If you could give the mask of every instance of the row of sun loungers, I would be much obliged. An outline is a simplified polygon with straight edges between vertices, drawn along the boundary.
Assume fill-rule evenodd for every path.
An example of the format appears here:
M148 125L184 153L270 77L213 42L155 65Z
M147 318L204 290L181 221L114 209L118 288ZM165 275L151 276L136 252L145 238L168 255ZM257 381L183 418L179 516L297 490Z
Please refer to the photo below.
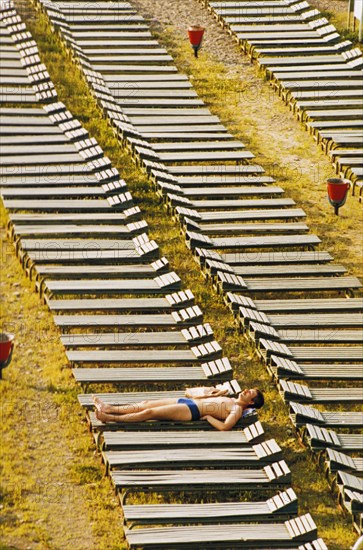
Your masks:
M329 155L338 175L351 179L353 183L353 193L357 187L361 199L363 184L362 159L362 99L361 95L363 59L361 49L352 47L352 42L342 40L333 25L329 24L317 9L312 9L307 1L288 2L284 1L262 3L258 1L240 2L216 2L202 1L220 23L236 40L258 65L280 96Z

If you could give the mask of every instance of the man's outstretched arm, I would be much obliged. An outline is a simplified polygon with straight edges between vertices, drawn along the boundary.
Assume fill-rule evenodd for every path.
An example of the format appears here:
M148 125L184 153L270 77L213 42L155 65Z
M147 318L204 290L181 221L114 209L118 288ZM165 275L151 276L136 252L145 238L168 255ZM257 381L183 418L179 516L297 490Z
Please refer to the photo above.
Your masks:
M205 415L202 419L206 420L215 428L220 431L227 431L231 430L242 416L243 412L239 406L238 409L232 411L228 416L224 422L210 415Z

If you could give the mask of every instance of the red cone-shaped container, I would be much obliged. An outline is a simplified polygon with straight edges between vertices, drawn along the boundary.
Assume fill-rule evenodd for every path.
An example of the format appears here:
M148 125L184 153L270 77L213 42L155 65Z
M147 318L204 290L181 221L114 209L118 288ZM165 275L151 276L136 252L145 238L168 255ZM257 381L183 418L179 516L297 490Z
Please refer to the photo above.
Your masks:
M4 362L8 359L13 345L14 335L5 333L0 333L0 362Z
M197 47L200 46L204 33L204 28L200 26L196 25L188 28L188 33L190 42L193 47Z
M332 202L337 203L342 202L345 198L347 193L350 186L350 182L337 178L332 178L327 180L327 189L329 198Z

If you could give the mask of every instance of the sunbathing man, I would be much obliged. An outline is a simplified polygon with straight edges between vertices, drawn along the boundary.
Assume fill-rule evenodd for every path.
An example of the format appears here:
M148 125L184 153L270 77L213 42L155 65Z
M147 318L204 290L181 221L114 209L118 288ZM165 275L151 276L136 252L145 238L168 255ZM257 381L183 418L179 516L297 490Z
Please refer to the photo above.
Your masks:
M246 389L239 394L237 398L230 397L213 392L209 395L196 396L192 399L187 397L181 398L169 398L158 400L143 401L139 403L126 405L110 405L105 403L97 397L93 398L96 416L99 420L105 423L112 422L124 422L128 423L152 420L188 421L205 420L218 430L223 431L231 430L241 417L247 408L260 408L264 403L263 395L258 388Z

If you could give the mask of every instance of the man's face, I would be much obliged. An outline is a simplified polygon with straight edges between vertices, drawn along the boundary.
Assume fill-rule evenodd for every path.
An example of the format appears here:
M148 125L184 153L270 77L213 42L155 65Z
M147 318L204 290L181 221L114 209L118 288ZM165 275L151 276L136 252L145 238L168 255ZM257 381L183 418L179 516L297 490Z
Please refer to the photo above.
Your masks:
M240 400L242 400L245 405L251 405L253 401L257 395L257 390L253 389L244 389L240 394Z

